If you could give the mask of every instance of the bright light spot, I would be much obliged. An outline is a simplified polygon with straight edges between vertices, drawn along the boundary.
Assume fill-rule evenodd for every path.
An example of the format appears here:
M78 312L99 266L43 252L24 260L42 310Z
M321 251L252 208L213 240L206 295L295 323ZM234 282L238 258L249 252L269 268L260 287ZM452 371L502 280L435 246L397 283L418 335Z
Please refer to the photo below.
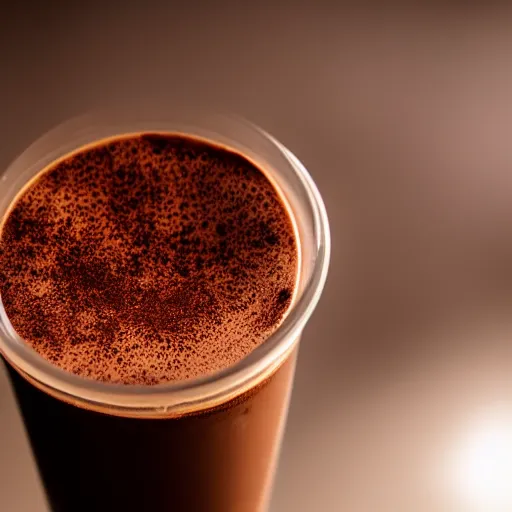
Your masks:
M471 510L486 512L512 512L512 414L495 414L478 422L472 427L457 448L455 455L455 484L459 496Z

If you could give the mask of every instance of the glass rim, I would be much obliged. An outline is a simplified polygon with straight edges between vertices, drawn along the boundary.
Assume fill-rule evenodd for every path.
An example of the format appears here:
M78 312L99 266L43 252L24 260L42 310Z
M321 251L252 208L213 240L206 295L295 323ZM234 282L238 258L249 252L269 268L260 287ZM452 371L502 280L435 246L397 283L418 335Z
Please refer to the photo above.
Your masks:
M217 406L243 393L243 382L250 386L254 380L276 368L294 347L302 331L318 302L326 280L330 254L330 235L327 214L322 198L313 180L304 166L293 153L266 131L238 116L222 114L223 118L235 123L241 123L262 137L278 151L299 181L313 216L312 220L315 236L315 259L311 273L281 324L265 341L245 357L233 365L207 375L190 379L147 386L106 383L72 374L50 363L29 346L15 331L10 323L0 298L0 354L31 382L63 400L94 409L107 409L121 415L149 416L191 412L204 408L204 402ZM22 172L27 170L23 161L37 145L76 127L102 126L102 117L107 111L77 117L58 126L38 139L31 145L6 168L2 177L14 171ZM42 164L41 158L31 165L31 176L24 180L5 208L6 213L15 198L34 176L57 158L46 155L47 164ZM167 116L161 125L167 127L164 132L198 136L187 130L186 124ZM59 153L60 158L86 145L68 137L72 149ZM121 131L113 132L111 136L133 133L121 119L117 126ZM205 114L204 108L199 114L204 118ZM99 134L96 141L106 137ZM151 118L146 117L147 123L151 124ZM174 124L178 129L170 129Z

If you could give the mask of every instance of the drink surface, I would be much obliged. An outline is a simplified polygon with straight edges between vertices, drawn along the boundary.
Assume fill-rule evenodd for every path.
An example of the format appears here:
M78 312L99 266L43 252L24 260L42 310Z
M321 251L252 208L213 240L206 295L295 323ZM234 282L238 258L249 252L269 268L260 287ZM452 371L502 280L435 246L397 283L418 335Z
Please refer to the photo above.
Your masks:
M68 372L106 382L149 385L201 376L234 364L263 342L279 325L290 306L295 290L298 268L298 245L291 217L280 196L263 171L245 157L226 148L186 136L158 133L143 133L108 139L84 148L52 164L33 179L14 202L3 221L0 237L0 293L7 316L18 334L47 360Z

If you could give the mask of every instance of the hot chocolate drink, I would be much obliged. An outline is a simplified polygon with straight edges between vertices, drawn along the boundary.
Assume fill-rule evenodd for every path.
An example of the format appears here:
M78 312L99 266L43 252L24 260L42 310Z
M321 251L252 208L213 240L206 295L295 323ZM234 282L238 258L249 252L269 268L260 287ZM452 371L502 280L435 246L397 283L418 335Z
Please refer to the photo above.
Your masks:
M149 385L201 376L234 364L253 350L277 327L291 303L297 276L297 243L289 213L266 175L243 156L196 139L158 134L143 134L109 140L82 150L58 162L37 176L17 199L4 221L0 241L0 292L5 310L15 330L42 356L63 369L82 376L106 382Z
M175 134L135 133L99 141L56 161L33 178L15 199L3 220L0 241L0 295L11 326L34 351L61 370L106 384L152 386L198 378L232 366L248 355L277 329L294 299L299 265L299 247L292 217L269 176L245 156L204 140ZM215 407L178 416L147 419L123 417L72 405L46 394L21 376L13 365L10 372L50 502L55 511L105 510L256 511L263 507L287 404L294 365L293 352L274 373L229 401Z

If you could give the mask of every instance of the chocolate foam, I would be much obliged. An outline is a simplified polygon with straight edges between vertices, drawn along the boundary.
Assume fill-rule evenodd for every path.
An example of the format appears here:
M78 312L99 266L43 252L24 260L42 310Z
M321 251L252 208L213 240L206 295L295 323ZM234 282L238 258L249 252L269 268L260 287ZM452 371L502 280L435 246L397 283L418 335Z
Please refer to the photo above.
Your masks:
M205 375L234 364L263 342L279 325L291 303L298 270L298 249L291 219L276 190L263 172L242 155L206 142L182 136L159 134L141 134L111 139L83 149L44 170L17 199L4 222L0 238L0 292L5 310L15 330L44 358L68 372L105 382L150 385Z

